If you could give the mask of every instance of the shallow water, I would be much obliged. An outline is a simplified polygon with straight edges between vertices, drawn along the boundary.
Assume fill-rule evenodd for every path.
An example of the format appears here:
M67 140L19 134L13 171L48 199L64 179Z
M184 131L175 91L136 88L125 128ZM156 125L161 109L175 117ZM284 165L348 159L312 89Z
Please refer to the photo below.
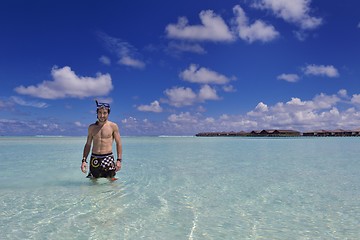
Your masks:
M360 234L360 147L360 138L256 138L136 137L123 137L123 168L117 175L118 181L110 182L102 178L96 182L86 179L80 168L83 147L86 139L81 137L40 138L36 137L0 137L0 181L0 233L6 239L219 239L357 239Z

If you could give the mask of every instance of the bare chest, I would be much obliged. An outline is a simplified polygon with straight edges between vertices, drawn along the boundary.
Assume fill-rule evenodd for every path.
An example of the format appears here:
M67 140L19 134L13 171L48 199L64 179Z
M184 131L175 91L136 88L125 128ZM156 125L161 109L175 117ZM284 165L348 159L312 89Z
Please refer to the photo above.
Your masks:
M101 127L100 126L95 128L93 134L94 139L111 139L113 135L113 131L111 127L106 125Z

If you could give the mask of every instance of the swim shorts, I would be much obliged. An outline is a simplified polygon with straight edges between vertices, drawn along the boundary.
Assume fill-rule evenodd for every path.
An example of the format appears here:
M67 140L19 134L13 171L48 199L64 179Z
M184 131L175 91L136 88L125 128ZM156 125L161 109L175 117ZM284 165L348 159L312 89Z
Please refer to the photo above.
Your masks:
M115 166L113 153L108 153L110 154L93 154L91 155L90 164L90 171L88 176L86 177L101 178L113 178L116 174L115 170Z

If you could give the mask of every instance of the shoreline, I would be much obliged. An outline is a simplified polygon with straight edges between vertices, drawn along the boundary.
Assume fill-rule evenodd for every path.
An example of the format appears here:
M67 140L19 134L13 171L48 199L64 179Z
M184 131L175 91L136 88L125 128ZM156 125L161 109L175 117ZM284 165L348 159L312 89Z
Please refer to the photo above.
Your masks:
M360 129L352 130L344 130L340 129L332 130L323 130L303 132L298 131L294 130L289 130L274 129L270 130L254 130L250 132L241 131L239 132L229 131L231 132L201 132L194 135L197 137L360 137Z

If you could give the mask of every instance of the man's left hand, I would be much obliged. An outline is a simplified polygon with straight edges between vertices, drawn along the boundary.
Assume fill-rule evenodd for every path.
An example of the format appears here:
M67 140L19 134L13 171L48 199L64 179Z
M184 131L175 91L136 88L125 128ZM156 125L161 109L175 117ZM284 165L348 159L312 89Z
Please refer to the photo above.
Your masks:
M116 167L116 172L120 170L121 168L121 161L116 161L116 165L115 169Z

